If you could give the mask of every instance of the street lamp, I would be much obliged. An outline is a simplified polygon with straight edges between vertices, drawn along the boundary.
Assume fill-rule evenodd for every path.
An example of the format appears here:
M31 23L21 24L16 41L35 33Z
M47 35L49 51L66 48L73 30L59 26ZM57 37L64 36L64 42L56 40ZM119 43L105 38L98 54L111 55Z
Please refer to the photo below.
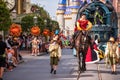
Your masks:
M52 32L53 25L52 21L50 21L50 25L49 30L51 30Z
M17 17L16 10L13 10L12 13L12 18L15 19Z
M45 18L44 22L45 24L45 29L47 25L47 20Z
M35 26L37 23L37 16L34 16L33 19Z
M11 18L12 16L12 22L16 23L16 18L17 14L16 16L16 10L13 10L12 13ZM20 19L19 21L21 22Z

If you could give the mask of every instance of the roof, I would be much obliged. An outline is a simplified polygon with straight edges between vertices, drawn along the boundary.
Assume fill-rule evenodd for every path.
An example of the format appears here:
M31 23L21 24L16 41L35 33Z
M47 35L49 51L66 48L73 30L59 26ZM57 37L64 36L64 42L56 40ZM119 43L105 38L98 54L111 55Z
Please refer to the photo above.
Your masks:
M59 0L59 3L57 4L66 4L66 0Z

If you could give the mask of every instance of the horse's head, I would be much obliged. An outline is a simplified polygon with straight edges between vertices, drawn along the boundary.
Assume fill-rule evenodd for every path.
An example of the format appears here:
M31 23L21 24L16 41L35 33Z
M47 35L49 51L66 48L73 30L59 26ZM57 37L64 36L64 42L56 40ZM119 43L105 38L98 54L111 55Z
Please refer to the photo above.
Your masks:
M82 31L81 40L80 38L81 43L84 43L82 44L86 43L85 44L90 43L91 39L90 35L89 37L89 32L87 31Z
M91 37L89 36L89 32L87 31L80 31L76 34L75 45L75 46L80 47L80 45L86 45L91 44Z

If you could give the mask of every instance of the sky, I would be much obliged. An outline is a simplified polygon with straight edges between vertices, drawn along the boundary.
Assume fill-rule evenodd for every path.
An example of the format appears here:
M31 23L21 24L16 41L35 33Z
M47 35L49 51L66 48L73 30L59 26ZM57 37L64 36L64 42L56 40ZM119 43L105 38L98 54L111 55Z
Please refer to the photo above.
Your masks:
M32 3L36 4L42 7L49 13L52 18L55 18L56 14L56 11L58 7L57 8L59 0L31 0L31 4Z

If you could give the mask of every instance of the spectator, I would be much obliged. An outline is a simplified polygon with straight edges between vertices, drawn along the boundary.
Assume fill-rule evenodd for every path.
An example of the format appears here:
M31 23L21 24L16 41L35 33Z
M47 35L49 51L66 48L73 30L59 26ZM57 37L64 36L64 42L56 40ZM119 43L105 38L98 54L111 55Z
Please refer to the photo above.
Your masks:
M14 56L14 50L9 48L8 46L7 51L7 57L8 69L11 71L14 69L12 68L17 66L17 61L15 57Z
M5 54L6 56L5 52L7 48L7 46L5 42L3 41L2 40L2 35L0 35L0 80L4 80L2 79L4 71L4 67L6 66L6 61Z
M11 38L11 36L7 36L5 42L7 46L8 47L12 49L11 45L10 45L9 41Z
M12 46L11 44L13 51L14 49L15 54L14 55L17 60L18 62L19 60L19 55L21 54L18 53L18 49L20 45L20 42L18 38L14 37L12 42Z

